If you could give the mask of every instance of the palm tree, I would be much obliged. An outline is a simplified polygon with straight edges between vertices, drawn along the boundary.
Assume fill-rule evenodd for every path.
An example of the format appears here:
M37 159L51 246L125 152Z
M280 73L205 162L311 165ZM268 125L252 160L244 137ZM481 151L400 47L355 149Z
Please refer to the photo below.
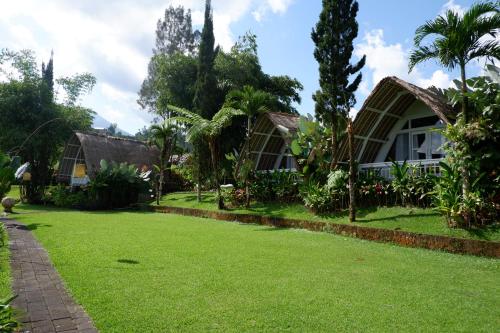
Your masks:
M170 159L172 152L176 145L177 137L177 127L174 121L167 119L161 123L152 125L150 129L151 131L151 136L149 143L157 147L160 149L159 174L159 179L156 188L156 193L157 205L160 205L160 200L163 190L163 186L166 167Z
M469 119L465 94L467 90L466 73L466 66L471 60L483 57L500 60L500 43L496 37L499 33L500 21L499 6L498 2L481 2L472 5L462 16L455 11L449 10L443 15L438 16L435 20L429 21L417 28L414 39L415 49L410 53L409 69L410 73L416 65L428 60L435 59L443 66L451 70L459 67L461 76L462 104L462 114L466 123ZM436 35L435 41L428 45L422 45L423 39ZM484 38L488 36L494 37L492 39Z
M418 64L431 59L435 59L443 66L451 70L459 66L461 77L461 91L462 95L461 110L463 121L467 124L471 117L468 110L466 94L468 90L466 75L466 66L472 59L484 58L500 60L500 42L496 38L499 33L500 23L499 2L481 2L472 5L462 16L455 11L449 10L443 15L438 16L435 20L429 21L417 28L414 39L415 48L410 55L409 72ZM465 163L461 169L463 181L463 197L468 199L470 190L470 180L469 169ZM430 45L422 45L423 40L430 36L437 36ZM471 213L467 211L463 214L467 224L470 224ZM493 37L488 40L488 36Z
M271 105L276 99L270 94L264 91L258 90L251 86L246 85L240 90L232 90L227 96L225 105L240 110L247 118L246 138L247 142L244 160L246 165L250 160L250 138L252 130L252 119L259 114L268 112ZM246 207L249 207L250 203L249 180L249 168L244 168L243 172L241 173L245 183L246 189Z
M168 107L180 116L172 118L177 122L187 124L189 127L186 134L187 141L191 143L199 142L203 140L207 141L209 146L214 174L214 177L218 200L218 209L224 209L224 205L220 189L218 162L218 148L217 141L222 132L222 130L230 125L234 116L243 115L242 111L228 107L224 107L215 114L211 120L206 119L196 113L180 108L173 106ZM197 187L201 187L199 183Z

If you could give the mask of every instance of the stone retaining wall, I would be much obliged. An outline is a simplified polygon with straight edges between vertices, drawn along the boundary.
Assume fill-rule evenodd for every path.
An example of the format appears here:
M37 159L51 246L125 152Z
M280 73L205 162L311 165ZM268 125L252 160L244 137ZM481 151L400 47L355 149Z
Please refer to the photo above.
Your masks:
M374 241L394 243L406 247L414 247L435 250L440 250L453 253L500 258L500 242L466 239L435 235L429 235L397 230L392 230L367 227L362 227L349 224L338 224L326 222L294 219L248 214L238 214L227 212L212 211L190 208L186 208L163 206L157 206L152 208L157 212L216 219L219 220L265 225L286 228L297 228L306 229L312 231L322 231Z

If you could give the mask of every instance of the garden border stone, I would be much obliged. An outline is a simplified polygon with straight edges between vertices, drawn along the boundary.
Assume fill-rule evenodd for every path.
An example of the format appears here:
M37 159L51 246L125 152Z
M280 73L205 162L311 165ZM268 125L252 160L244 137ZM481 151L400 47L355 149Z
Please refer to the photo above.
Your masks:
M266 225L282 228L297 228L320 232L326 232L368 240L380 242L392 243L406 247L422 248L433 250L439 250L452 253L498 258L500 258L500 242L458 238L439 235L430 235L398 230L393 230L377 228L356 226L348 224L341 224L318 221L305 220L276 217L252 214L247 214L213 211L192 208L188 208L165 206L153 206L152 209L157 212L174 214L243 223Z

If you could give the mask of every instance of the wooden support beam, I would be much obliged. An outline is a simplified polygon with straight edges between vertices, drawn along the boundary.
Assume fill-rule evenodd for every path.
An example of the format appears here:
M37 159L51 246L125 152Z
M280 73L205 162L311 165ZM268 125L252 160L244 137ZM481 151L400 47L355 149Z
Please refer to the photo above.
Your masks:
M370 131L367 136L366 136L361 149L356 159L356 160L361 161L363 155L366 148L368 142L368 138L370 138L378 127L380 123L383 119L386 114L387 114L394 104L398 101L401 96L408 94L408 92L406 91L400 91L396 96L383 111L379 114L378 118L373 125L370 130Z
M367 107L366 110L376 113L381 114L385 113L384 112L384 111L370 107ZM386 115L397 119L402 119L402 117L388 112L384 114Z
M373 138L364 137L364 136L355 135L354 137L355 139L368 140L370 141L384 144L388 142L387 140L381 140Z

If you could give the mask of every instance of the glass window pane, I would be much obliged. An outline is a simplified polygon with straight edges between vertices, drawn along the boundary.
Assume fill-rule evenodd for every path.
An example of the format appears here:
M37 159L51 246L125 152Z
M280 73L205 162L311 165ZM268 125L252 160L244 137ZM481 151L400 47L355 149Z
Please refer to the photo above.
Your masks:
M442 148L443 144L445 143L444 138L440 133L434 132L430 132L431 138L431 152L432 158L441 158L445 156L445 154Z
M413 128L426 127L431 126L435 126L439 124L440 122L439 117L437 116L429 116L431 117L427 117L419 118L411 120L411 127Z
M408 160L409 158L409 136L406 132L402 134L398 134L396 137L395 144L395 160L400 161Z
M426 159L428 147L428 145L426 141L426 134L424 133L419 133L417 134L413 134L412 137L412 158L413 160Z

